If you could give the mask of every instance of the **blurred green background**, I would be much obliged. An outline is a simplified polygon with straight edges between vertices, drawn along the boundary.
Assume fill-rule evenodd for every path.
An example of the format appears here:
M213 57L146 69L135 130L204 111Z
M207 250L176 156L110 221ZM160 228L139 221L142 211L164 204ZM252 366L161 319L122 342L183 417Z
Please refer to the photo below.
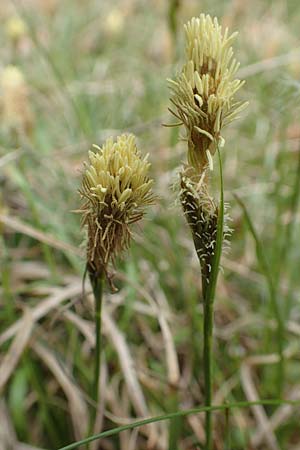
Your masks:
M91 402L89 395L93 364L93 306L88 284L83 297L81 283L84 270L84 253L79 215L71 212L79 207L79 188L83 164L93 143L101 145L107 137L126 131L136 133L141 152L149 153L158 201L135 232L135 239L128 254L116 266L115 283L120 290L115 294L105 293L104 336L101 390L101 408L95 432L121 425L135 418L166 413L203 404L202 330L201 286L198 263L177 196L177 170L186 157L186 150L177 130L161 126L173 120L167 109L170 105L166 78L175 76L184 61L183 23L202 12L217 16L223 26L240 33L234 44L235 55L241 62L239 76L247 81L238 98L251 101L247 111L224 132L226 143L222 153L224 169L225 197L230 204L233 232L230 249L223 257L215 307L215 403L276 397L277 347L276 323L270 300L270 286L243 213L232 194L237 194L246 206L260 241L263 257L269 268L284 324L285 377L282 381L282 397L294 400L300 399L300 287L299 204L300 156L299 148L300 62L300 3L295 0L220 1L166 0L1 0L0 19L1 118L0 125L0 251L1 264L0 321L0 449L55 449L85 436ZM300 447L299 408L279 406L232 410L229 414L215 413L215 449L249 449L296 450ZM169 449L169 424L165 422L100 441L94 448L113 450ZM201 448L204 440L203 417L199 415L184 419L178 429L180 450Z

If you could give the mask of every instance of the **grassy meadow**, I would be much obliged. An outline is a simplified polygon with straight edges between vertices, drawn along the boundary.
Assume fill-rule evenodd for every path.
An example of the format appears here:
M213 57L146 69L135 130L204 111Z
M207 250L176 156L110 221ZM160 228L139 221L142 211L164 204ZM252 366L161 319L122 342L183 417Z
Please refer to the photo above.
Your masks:
M186 147L178 129L161 126L173 122L166 79L175 76L184 62L184 23L203 12L217 17L223 26L240 33L233 44L237 59L241 62L238 77L247 81L236 97L251 104L224 132L225 146L221 149L225 201L229 203L232 233L230 248L223 254L214 307L213 405L229 405L213 412L213 450L300 450L300 198L300 3L295 0L225 0L13 0L1 0L0 15L0 281L0 450L57 450L86 437L149 418L204 406L203 363L203 313L199 265L178 196L178 169L186 159ZM79 214L74 213L80 206L79 190L84 162L93 144L102 145L107 138L124 132L135 133L140 151L149 154L156 201L136 228L130 250L116 261L113 280L118 292L112 293L107 283L104 291L100 395L95 426L89 434L89 418L95 405L91 397L95 354L94 306L89 280L84 281L85 252ZM192 450L205 448L204 413L180 415L94 440L88 447L94 450ZM214 177L214 193L218 199L218 177Z

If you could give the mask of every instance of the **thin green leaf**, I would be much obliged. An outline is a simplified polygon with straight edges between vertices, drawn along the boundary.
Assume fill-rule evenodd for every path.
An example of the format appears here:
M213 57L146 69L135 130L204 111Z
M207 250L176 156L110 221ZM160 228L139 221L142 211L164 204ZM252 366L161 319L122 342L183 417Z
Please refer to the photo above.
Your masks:
M208 407L201 407L190 409L153 417L141 420L103 432L73 443L64 447L59 448L58 450L72 450L95 440L116 435L124 431L133 429L153 423L173 419L177 417L184 417L190 415L208 411L223 411L228 409L249 407L259 405L269 405L276 406L284 404L294 406L300 406L300 400L296 401L277 399L267 399L263 400L250 402L244 401L219 405L215 405Z
M265 276L269 292L270 301L277 324L277 341L279 358L278 373L277 375L278 391L280 397L282 389L284 378L284 362L283 353L284 331L284 324L282 319L280 310L278 305L275 285L273 279L265 253L263 245L259 238L249 214L245 205L240 198L236 194L234 196L241 207L243 211L246 222L250 232L255 242L257 258L262 272Z

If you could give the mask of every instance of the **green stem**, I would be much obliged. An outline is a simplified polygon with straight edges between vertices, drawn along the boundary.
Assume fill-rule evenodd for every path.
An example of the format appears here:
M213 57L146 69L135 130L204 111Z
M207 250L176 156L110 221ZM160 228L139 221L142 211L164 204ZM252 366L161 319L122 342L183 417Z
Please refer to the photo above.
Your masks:
M203 324L204 328L204 341L203 352L204 374L204 378L205 402L205 406L211 406L212 402L212 352L213 330L213 305L211 302L207 302L204 306ZM206 443L206 450L210 450L212 447L212 416L210 410L207 410L205 417Z
M6 317L9 322L13 323L14 319L15 298L12 290L11 273L11 268L10 264L9 251L5 241L2 235L0 235L0 249L2 254L1 261L2 265L1 274L1 281L3 294L4 308ZM0 233L2 231L0 228Z
M210 407L212 403L213 369L213 335L214 315L213 308L216 288L220 264L222 250L224 230L224 201L223 182L222 163L218 147L218 152L220 179L220 200L218 209L217 232L211 271L209 278L209 283L204 276L202 280L203 297L204 311L203 320L204 336L203 353L204 373L205 406ZM206 443L205 450L212 450L213 443L212 428L212 417L211 410L207 409L205 419Z
M179 450L179 446L180 438L182 430L182 426L183 422L181 417L176 417L170 421L168 450ZM177 386L176 388L175 385L173 389L172 387L171 398L171 402L172 406L171 410L179 410L179 398Z
M95 317L94 315L95 324L96 340L94 372L94 376L91 395L95 405L95 407L92 411L89 429L89 434L91 433L94 427L96 418L99 398L99 381L101 361L101 327L102 307L103 275L98 275L92 272L89 272L90 279L93 291L95 303Z
M281 273L280 269L283 270L286 268L287 257L291 252L291 247L293 242L293 238L296 221L297 210L300 196L300 148L298 148L298 157L295 178L291 200L290 211L290 219L285 229L285 233L282 246L279 260L280 262L280 267L278 271L277 281L276 286L277 290L280 283L281 276L280 278ZM284 316L288 320L291 307L291 297L289 294L287 300L285 303Z
M173 58L174 62L176 60L177 48L177 39L178 19L178 15L180 7L181 1L182 0L169 0L168 22L171 35L173 43Z

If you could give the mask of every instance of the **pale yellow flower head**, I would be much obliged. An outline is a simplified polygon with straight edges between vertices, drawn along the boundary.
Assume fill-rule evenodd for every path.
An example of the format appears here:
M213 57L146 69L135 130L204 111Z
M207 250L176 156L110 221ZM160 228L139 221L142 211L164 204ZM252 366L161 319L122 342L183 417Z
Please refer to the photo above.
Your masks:
M110 259L114 259L116 255L128 247L131 235L129 225L141 219L144 213L144 208L154 200L151 189L153 182L148 175L150 164L146 157L142 158L137 148L134 136L123 134L114 142L112 138L108 139L102 147L95 146L96 152L89 151L89 161L84 172L80 194L84 201L81 210L83 214L83 223L88 229L88 241L87 256L89 269L98 274L105 272Z
M104 26L105 30L108 34L112 36L116 36L121 33L124 27L125 23L124 13L123 13L121 9L112 9L109 13L105 21L105 25Z
M28 31L27 26L23 20L19 17L17 16L13 16L8 19L5 25L5 30L8 37L15 43L16 43L27 34Z
M228 29L223 33L217 19L212 20L210 16L201 14L199 18L194 18L185 25L186 39L186 51L187 61L176 80L169 80L172 93L171 101L177 110L171 112L180 120L180 124L184 124L187 133L188 147L188 162L201 172L208 165L212 166L211 156L215 153L217 145L223 146L224 141L221 135L222 128L236 118L241 111L247 106L247 102L235 102L234 97L236 92L240 89L244 82L234 78L240 64L233 57L233 51L231 45L237 33L228 35Z
M12 65L8 65L3 71L1 75L1 82L4 89L6 88L10 89L11 88L15 88L25 84L25 81L24 76L22 72L18 67Z
M30 134L32 127L32 113L30 105L28 85L22 72L17 66L10 65L5 67L0 76L0 87L2 100L1 102L2 122L7 128L12 129Z

